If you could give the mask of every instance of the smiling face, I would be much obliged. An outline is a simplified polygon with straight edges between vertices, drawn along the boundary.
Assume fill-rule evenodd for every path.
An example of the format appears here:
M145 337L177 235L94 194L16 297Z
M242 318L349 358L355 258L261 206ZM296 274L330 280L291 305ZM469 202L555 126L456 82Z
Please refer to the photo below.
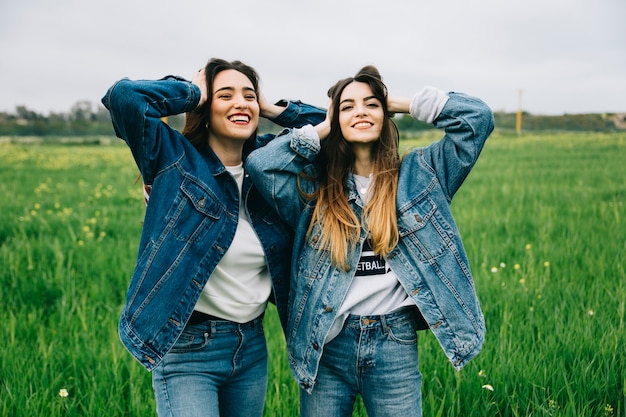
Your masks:
M241 143L252 136L258 127L260 109L257 99L257 94L251 81L245 74L233 69L227 69L216 74L213 81L212 96L209 121L209 143L214 146L220 143L224 146L229 142L235 141Z
M366 83L355 81L346 86L341 94L340 100L338 108L339 112L339 123L341 130L343 136L348 143L361 143L363 144L376 142L380 137L384 121L384 110L381 102L374 95L370 86Z

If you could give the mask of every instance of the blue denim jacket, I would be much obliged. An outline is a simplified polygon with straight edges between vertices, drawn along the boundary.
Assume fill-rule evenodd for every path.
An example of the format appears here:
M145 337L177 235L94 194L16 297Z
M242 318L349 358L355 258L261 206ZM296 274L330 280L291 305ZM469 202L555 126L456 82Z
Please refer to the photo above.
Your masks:
M474 165L485 142L494 127L492 112L482 101L459 93L449 93L447 100L434 120L435 127L446 130L443 138L427 147L414 149L403 158L400 169L396 204L400 241L386 259L410 297L419 308L425 320L454 367L458 370L479 353L484 340L485 326L468 261L450 206L452 198ZM279 213L296 231L291 280L290 309L287 331L288 357L295 377L302 388L311 391L314 384L326 337L355 274L365 236L362 230L359 244L348 253L350 268L347 272L332 265L328 251L319 249L319 226L315 226L308 238L306 233L310 222L314 203L302 197L296 184L298 173L313 174L311 163L319 151L319 139L306 134L306 129L284 132L269 145L252 153L246 163L262 194L271 201ZM351 177L348 181L349 200L356 215L360 218L363 206ZM317 185L300 175L299 185L305 193L313 191Z
M195 85L176 76L154 81L120 80L108 90L101 101L110 112L116 135L128 144L145 183L153 186L146 211L136 266L129 285L126 302L119 321L119 332L121 340L131 354L149 370L154 368L177 340L190 316L198 298L212 272L233 241L239 216L239 194L237 184L207 144L197 149L180 133L161 121L161 117L190 111L197 107L201 90ZM246 173L242 193L251 223L264 249L273 286L272 300L277 306L283 328L286 323L290 260L293 232L276 214L261 197ZM309 123L318 123L325 118L325 111L299 102L288 102L283 113L273 121L285 127L297 127ZM263 135L245 146L244 157L253 149L265 145L275 135Z

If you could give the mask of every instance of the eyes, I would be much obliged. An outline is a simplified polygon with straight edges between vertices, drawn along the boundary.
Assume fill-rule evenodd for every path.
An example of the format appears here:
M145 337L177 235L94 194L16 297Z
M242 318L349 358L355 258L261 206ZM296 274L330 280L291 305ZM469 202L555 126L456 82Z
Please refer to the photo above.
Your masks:
M356 106L355 102L351 100L344 102L340 104L339 109L340 112L345 112L353 110ZM363 103L363 107L367 108L368 109L377 109L381 107L381 105L379 101L375 99L371 99L369 100L368 100Z
M235 96L234 94L226 93L221 93L215 96L218 99L226 100L230 100L234 98ZM256 94L244 94L243 96L246 101L257 101L257 98Z
M257 101L257 96L255 91L251 89L246 89L240 94L233 89L229 88L225 88L227 89L222 89L218 90L215 94L215 99L225 100L226 101L231 100L239 96L243 97L247 101Z

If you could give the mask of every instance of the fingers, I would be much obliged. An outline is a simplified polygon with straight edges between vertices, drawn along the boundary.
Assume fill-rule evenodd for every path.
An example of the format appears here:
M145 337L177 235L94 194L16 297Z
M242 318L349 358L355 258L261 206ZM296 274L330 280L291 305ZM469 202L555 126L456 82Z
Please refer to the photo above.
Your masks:
M207 99L207 94L206 80L205 69L201 68L192 75L192 83L196 85L200 88L201 94L200 100L198 104L198 107L205 103Z

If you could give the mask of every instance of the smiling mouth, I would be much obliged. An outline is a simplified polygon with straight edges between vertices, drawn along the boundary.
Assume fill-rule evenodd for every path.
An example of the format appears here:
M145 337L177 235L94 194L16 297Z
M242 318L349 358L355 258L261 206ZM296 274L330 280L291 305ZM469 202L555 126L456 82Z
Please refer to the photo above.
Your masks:
M353 128L359 129L372 127L373 125L372 123L363 121L364 122L359 122L353 125Z
M228 120L234 123L249 123L250 121L250 117L249 115L241 114L236 114L229 117Z

